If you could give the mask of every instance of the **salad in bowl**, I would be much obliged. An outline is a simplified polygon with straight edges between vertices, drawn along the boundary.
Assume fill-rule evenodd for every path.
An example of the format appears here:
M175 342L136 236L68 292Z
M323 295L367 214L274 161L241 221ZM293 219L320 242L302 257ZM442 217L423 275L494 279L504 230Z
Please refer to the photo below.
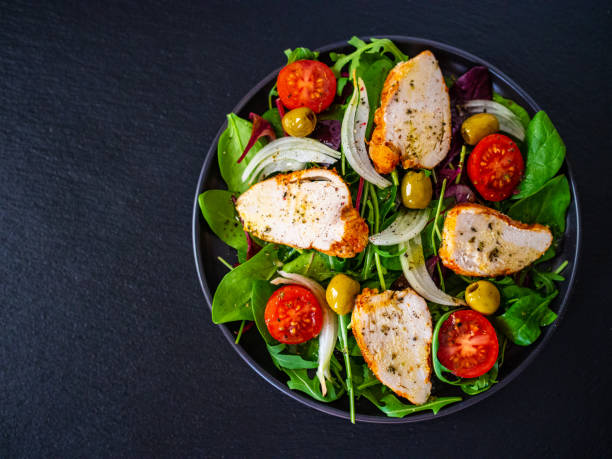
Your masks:
M321 54L303 47L285 51L288 63L279 71L268 93L266 110L243 117L231 112L217 145L219 171L227 189L209 189L198 195L199 208L210 230L237 253L235 260L219 258L219 269L227 270L212 298L212 321L217 324L234 324L236 343L254 333L266 348L271 363L284 374L287 386L325 404L346 399L350 420L356 421L356 404L368 403L389 417L402 417L426 410L436 413L443 408L491 389L499 382L505 354L515 348L532 346L558 315L550 308L569 262L556 256L566 231L566 216L572 197L567 177L560 172L565 160L565 144L544 110L531 115L524 107L494 91L489 68L477 64L459 75L440 67L435 51L429 49L407 56L388 38L364 40L351 38L351 52Z

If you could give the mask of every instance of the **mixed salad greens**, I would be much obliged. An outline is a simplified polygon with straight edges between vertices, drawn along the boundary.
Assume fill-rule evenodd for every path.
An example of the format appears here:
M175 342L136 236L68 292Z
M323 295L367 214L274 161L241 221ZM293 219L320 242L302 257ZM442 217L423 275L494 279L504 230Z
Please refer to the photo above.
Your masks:
M475 66L462 75L444 74L451 102L452 139L449 154L432 170L420 171L431 184L433 198L420 210L407 213L401 183L402 168L386 176L374 173L367 157L366 142L370 139L385 80L395 65L409 59L391 40L372 38L369 43L353 37L348 43L356 49L352 53L321 57L335 77L335 92L323 91L323 98L317 101L315 126L307 118L309 110L291 124L285 120L286 112L302 108L285 103L281 85L271 88L266 112L244 119L233 113L227 114L227 127L218 141L219 168L228 190L208 190L198 197L202 213L211 230L237 253L237 262L219 260L229 270L216 289L211 315L215 324L237 322L237 344L252 325L266 345L273 364L287 375L287 386L324 403L348 396L353 423L355 418L355 399L366 399L389 417L402 417L425 409L436 413L443 407L461 400L461 396L436 396L438 386L457 385L467 397L486 391L498 382L506 348L513 346L529 346L539 338L542 329L558 317L548 306L558 293L556 282L561 282L568 263L554 260L564 234L570 191L567 178L559 172L565 158L565 145L548 116L542 110L531 118L525 108L493 91L488 69ZM377 378L366 363L351 329L351 311L342 311L338 316L327 307L325 319L337 328L324 325L320 335L299 343L281 342L273 337L267 324L266 309L281 283L307 286L319 302L325 302L325 288L338 273L346 275L362 289L401 289L409 286L437 301L426 301L434 324L431 352L434 386L433 394L425 404L415 405L397 396ZM367 223L371 239L366 248L351 259L265 242L244 231L235 207L236 199L259 180L281 172L305 169L322 164L335 168L349 188L354 206ZM542 257L516 274L486 279L459 275L442 265L439 255L442 225L447 212L458 203L477 201L526 224L538 223L549 227L555 240ZM457 310L465 309L466 287L484 279L490 282L499 293L498 305L486 316L498 336L499 350L490 369L476 377L461 377L440 363L440 348L447 318ZM466 144L462 126L471 114L492 113L499 123L498 130L510 135L519 147L525 169L517 186L503 199L485 200L466 171L466 164L475 146ZM285 51L288 64L319 61L319 54L303 47ZM273 139L287 139L281 155L257 156ZM417 272L405 261L407 252L422 256L422 269ZM355 148L360 132L353 127L361 120L364 144ZM287 131L297 132L295 148ZM365 114L363 101L370 101ZM322 364L321 352L327 355Z

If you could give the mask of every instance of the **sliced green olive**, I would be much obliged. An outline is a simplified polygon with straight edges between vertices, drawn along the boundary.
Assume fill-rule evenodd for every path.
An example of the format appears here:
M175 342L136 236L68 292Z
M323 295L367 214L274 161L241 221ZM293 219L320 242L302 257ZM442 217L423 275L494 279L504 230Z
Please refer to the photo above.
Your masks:
M488 281L482 280L471 284L466 288L465 295L466 302L472 309L485 315L490 315L496 312L500 304L500 295L499 291L495 285Z
M411 209L422 209L426 208L432 198L432 184L430 178L422 171L408 171L403 177L401 185L401 195L404 206Z
M499 131L499 122L495 115L488 113L480 113L471 116L464 121L461 127L461 133L464 140L468 145L475 145L485 137L498 131Z
M339 315L344 315L348 313L353 309L356 295L361 291L360 284L356 281L344 274L337 274L331 280L326 290L326 299L330 307Z
M297 108L290 111L285 114L282 119L282 125L285 132L291 136L296 137L304 137L313 132L317 121L315 113L309 108L305 107Z

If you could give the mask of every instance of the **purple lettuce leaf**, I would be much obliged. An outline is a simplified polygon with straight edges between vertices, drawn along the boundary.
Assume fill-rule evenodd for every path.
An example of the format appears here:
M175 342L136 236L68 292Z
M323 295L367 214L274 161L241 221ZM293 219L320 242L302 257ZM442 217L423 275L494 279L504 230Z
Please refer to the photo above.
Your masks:
M493 91L490 77L488 69L483 66L478 66L472 68L459 77L449 91L451 110L451 146L448 154L442 164L441 169L446 168L451 161L460 153L463 144L463 140L460 132L463 121L467 118L467 114L461 110L460 106L469 100L482 99L491 100Z
M311 135L311 137L316 139L327 146L337 151L341 142L341 123L337 120L324 120L318 122L315 129Z
M450 197L454 197L457 203L470 202L474 202L476 198L476 194L469 186L462 184L453 184L446 188L444 195L445 198Z
M249 117L253 123L252 131L251 136L241 156L237 161L238 164L244 159L249 151L258 139L265 136L270 137L271 141L272 140L276 139L276 134L270 123L261 116L257 114L250 112Z

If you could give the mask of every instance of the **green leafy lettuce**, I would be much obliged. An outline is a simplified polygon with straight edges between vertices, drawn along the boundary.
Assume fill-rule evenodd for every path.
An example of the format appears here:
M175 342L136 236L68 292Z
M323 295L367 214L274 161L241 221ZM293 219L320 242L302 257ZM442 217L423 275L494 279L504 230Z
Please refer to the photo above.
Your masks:
M245 169L257 151L263 147L264 142L261 138L255 143L245 158L240 163L236 163L242 154L249 140L252 130L252 123L239 117L232 113L227 115L227 128L221 135L218 144L218 159L221 175L226 183L229 190L235 192L242 192L249 188L249 184L243 181L241 177Z
M545 296L530 288L511 285L501 289L502 297L507 306L506 311L501 315L495 318L495 322L502 332L517 345L524 346L528 346L537 340L541 333L541 328L550 324L555 320L557 316L548 306L557 293L556 289L553 293Z
M556 238L562 236L565 230L566 220L566 213L570 203L571 198L568 180L564 175L560 175L550 180L535 193L514 203L508 211L508 215L512 218L525 223L538 223L549 226Z
M275 245L271 244L265 246L258 254L226 274L218 286L213 299L212 310L212 320L216 324L240 320L254 320L253 312L249 302L252 293L253 283L257 280L269 280L278 268L277 249Z
M294 273L303 275L313 279L319 282L332 277L334 273L330 268L328 256L313 250L302 254L293 260L283 265L283 271L290 273Z
M199 195L199 202L200 208L205 219L211 229L223 242L237 250L246 252L247 248L247 244L246 237L241 224L238 218L232 198L236 194L225 190L209 190Z
M524 177L518 187L519 193L513 196L514 199L521 199L532 195L537 192L540 188L558 172L564 161L566 150L565 144L546 113L540 110L529 123L526 132L527 154Z
M251 307L254 320L257 328L264 341L269 345L279 344L271 335L268 330L265 320L265 308L270 297L276 289L268 280L254 280L252 285L251 296Z
M493 101L497 102L503 105L515 114L523 125L526 130L530 122L530 117L527 111L521 106L512 100L504 98L499 93L493 92Z

